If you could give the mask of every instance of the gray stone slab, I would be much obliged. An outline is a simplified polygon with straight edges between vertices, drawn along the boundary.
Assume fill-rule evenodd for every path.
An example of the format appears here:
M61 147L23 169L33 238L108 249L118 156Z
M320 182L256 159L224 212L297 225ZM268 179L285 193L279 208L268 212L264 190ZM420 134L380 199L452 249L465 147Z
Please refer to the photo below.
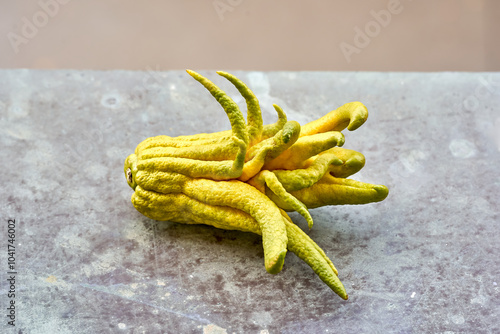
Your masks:
M261 237L248 233L221 230L201 225L191 226L150 220L136 211L130 203L131 191L123 176L123 161L144 138L165 133L172 136L229 129L229 124L222 109L202 87L182 71L157 72L1 70L0 75L0 133L2 249L0 253L2 328L7 328L6 308L8 304L7 219L16 220L16 333L225 333L499 333L500 312L499 206L500 191L500 73L243 72L234 72L253 89L261 101L265 123L276 121L272 103L281 105L290 118L304 124L347 102L360 100L369 108L370 118L360 129L346 135L346 146L366 155L366 167L352 178L387 185L391 192L384 202L360 206L327 207L311 210L315 224L309 235L322 247L336 265L351 299L343 302L293 253L288 254L283 272L275 276L265 273ZM226 90L239 104L243 102L235 90L213 72L202 72ZM297 224L307 231L303 218L292 215Z

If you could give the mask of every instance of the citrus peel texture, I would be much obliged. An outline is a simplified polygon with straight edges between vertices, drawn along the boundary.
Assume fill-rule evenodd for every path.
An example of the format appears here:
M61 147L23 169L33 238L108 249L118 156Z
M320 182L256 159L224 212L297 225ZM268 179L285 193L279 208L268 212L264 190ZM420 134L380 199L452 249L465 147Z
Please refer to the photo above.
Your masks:
M163 135L149 138L140 143L132 154L125 159L124 171L128 184L134 191L131 201L137 210L151 219L191 224L207 224L218 228L256 233L262 236L265 268L269 273L276 274L281 271L287 251L291 251L304 260L329 287L343 299L349 298L339 278L337 270L325 253L304 231L292 222L286 211L296 211L306 219L310 229L314 224L308 209L327 205L362 204L381 201L387 197L389 191L385 186L365 183L346 178L362 169L366 161L362 154L352 150L342 148L345 139L341 131L345 129L352 131L360 127L368 117L367 108L360 102L348 103L322 117L303 126L294 121L287 121L286 115L279 106L273 105L279 117L275 124L263 125L259 101L253 93L241 80L226 72L216 72L233 84L246 101L247 111L246 121L237 104L223 91L208 79L193 71L187 70L190 75L204 86L222 106L230 121L231 130L219 132L173 137Z

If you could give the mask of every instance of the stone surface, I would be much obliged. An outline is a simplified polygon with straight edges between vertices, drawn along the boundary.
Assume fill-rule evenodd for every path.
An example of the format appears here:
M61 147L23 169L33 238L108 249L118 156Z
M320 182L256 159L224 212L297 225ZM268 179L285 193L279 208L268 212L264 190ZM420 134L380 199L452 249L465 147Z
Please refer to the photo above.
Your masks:
M265 273L260 236L247 233L153 221L139 214L130 203L131 191L123 176L123 161L143 139L158 134L179 135L226 130L230 126L223 111L208 93L184 72L72 71L4 70L0 72L0 150L2 194L0 205L3 249L0 253L2 328L6 327L7 289L7 220L16 220L16 333L108 333L367 333L496 333L500 331L499 199L500 195L500 73L234 72L252 88L261 101L265 123L275 122L272 102L281 105L290 118L304 124L345 103L358 100L366 104L371 114L365 126L347 135L345 147L365 153L367 164L353 179L388 185L391 194L384 202L360 206L327 207L311 210L315 223L309 234L325 251L336 265L351 299L343 302L293 252L288 254L283 272L275 276ZM213 72L202 72L226 90L239 104L243 102L235 90ZM299 215L291 216L306 231L307 225Z

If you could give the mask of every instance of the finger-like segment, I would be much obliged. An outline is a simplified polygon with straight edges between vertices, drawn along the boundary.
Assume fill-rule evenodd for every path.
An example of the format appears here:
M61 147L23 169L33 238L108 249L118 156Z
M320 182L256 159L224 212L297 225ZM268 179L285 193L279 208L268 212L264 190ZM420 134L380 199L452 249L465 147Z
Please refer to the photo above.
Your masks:
M261 171L261 170L265 163L274 159L295 143L299 136L300 132L300 124L294 121L290 121L273 137L259 143L253 147L247 152L246 159L250 157L250 161L248 161L244 164L242 175L239 179L243 181L247 181Z
M257 98L254 94L241 80L230 74L226 72L221 71L217 71L217 73L227 79L237 88L240 93L245 99L247 106L247 129L249 137L250 145L252 145L260 141L262 133L263 127L263 122L259 102Z
M313 134L326 132L329 131L342 131L347 127L348 131L353 131L362 125L366 120L368 116L367 108L360 102L350 102L330 112L326 115L318 119L307 124L302 127L301 136L308 136Z
M168 157L172 157L183 158L206 161L215 161L232 160L238 154L239 148L234 142L230 141L216 145L194 145L187 147L181 147L177 148L173 147L164 147L160 146L152 147L139 151L138 154L139 159L144 159Z
M166 172L172 172L196 178L209 178L215 180L224 180L235 179L241 176L244 163L244 154L240 153L245 151L241 148L234 161L224 160L226 161L205 161L186 158L168 157L170 158L156 158L142 159L137 162L137 166L139 170L150 171L156 170ZM245 142L240 142L240 145L245 146Z
M137 172L136 182L144 189L158 194L173 193L182 193L191 198L210 205L230 207L246 212L257 221L262 233L266 270L274 274L279 272L282 268L286 251L287 240L286 229L282 221L280 209L262 193L250 185L240 181L234 180L220 182L202 178L192 178L174 173L170 170L162 172L156 169Z
M187 148L185 147L208 145L222 145L226 144L231 143L232 131L226 131L226 134L224 136L216 137L208 137L204 139L199 138L195 140L184 139L186 140L179 139L182 137L173 137L162 135L151 137L146 139L137 146L135 153L138 153L144 150L155 147Z
M280 212L276 205L263 194L256 189L249 185L240 181L233 180L225 182L219 182L203 179L192 180L185 188L184 192L190 197L210 204L222 206L227 206L239 209L249 214L257 221L262 232L263 244L266 270L270 273L275 274L281 271L286 253L287 238L286 233L286 229L282 221Z
M324 251L313 241L312 245L322 257L323 257L335 274L336 275L338 276L338 272L336 268L332 262L326 255ZM280 209L281 212L283 217L291 224L295 225L291 219L286 212L282 209ZM302 233L304 232L299 228ZM290 241L289 244L290 246Z
M161 221L169 220L170 221L189 224L204 224L227 230L236 230L255 233L261 235L259 224L248 214L238 209L225 206L218 206L205 203L191 198L181 193L162 194L146 190L139 186L132 197L132 202L138 211L150 218Z
M336 146L342 146L345 140L344 136L341 132L333 131L322 133L304 137L301 136L294 144L275 159L265 164L263 168L268 170L283 169L292 170L305 167L304 166L307 159L324 151Z
M232 131L234 136L248 144L248 135L246 130L246 126L244 118L237 104L223 91L208 79L195 72L191 70L187 70L187 73L191 75L195 79L203 85L221 105L225 111L228 116L229 120L231 124Z
M276 177L277 179L288 192L296 191L301 189L310 187L319 181L329 170L331 166L336 167L344 162L332 153L319 155L310 166L304 169L288 170L273 170L272 172Z
M281 200L287 204L287 206L292 208L300 214L306 219L309 228L312 228L313 224L313 220L306 206L288 192L278 180L275 174L271 171L263 170L257 175L248 182L257 189L262 190L264 184L268 187L265 191L267 196L270 191Z
M300 228L284 217L283 219L286 226L288 238L288 249L294 253L311 267L313 270L320 278L324 282L338 295L345 300L347 300L348 296L342 283L338 277L338 273L332 262L313 240L303 232Z
M278 121L272 124L265 125L263 128L262 135L262 139L266 139L272 137L279 131L280 131L287 122L287 117L285 113L282 109L282 108L275 104L273 104L274 109L275 109L278 114Z
M342 162L342 165L330 165L329 170L332 176L339 178L345 178L350 176L356 173L364 167L365 163L365 159L364 155L356 151L339 147L335 147L331 149L321 154L321 155L328 154L333 154L339 158Z
M241 181L246 182L260 172L266 160L266 155L267 157L268 151L272 149L267 146L262 147L252 159L244 164L243 170L241 175L238 179Z
M378 185L365 183L349 179L341 178L336 178L327 173L319 182L308 188L290 193L308 207L306 208L313 208L330 205L365 204L384 200L387 196L389 191L387 187L383 185ZM278 206L286 210L294 210L291 206L285 207L287 204L275 197L270 197Z
M270 138L265 139L253 146L247 150L246 159L248 161L252 159L257 155L264 149L267 150L270 148L272 149L267 156L268 159L274 159L296 142L299 137L301 128L299 123L295 121L290 121L285 123L279 131Z

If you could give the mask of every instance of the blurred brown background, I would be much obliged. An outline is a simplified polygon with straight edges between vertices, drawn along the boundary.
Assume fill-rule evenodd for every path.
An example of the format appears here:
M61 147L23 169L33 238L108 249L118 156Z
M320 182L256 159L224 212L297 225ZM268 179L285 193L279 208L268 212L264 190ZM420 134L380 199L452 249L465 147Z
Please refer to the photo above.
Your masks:
M256 70L363 70L388 71L500 71L500 0L433 0L313 1L281 0L272 1L256 0L188 0L184 1L160 0L139 1L133 0L54 0L22 1L0 0L0 68L48 68L166 70L191 68L195 69Z

